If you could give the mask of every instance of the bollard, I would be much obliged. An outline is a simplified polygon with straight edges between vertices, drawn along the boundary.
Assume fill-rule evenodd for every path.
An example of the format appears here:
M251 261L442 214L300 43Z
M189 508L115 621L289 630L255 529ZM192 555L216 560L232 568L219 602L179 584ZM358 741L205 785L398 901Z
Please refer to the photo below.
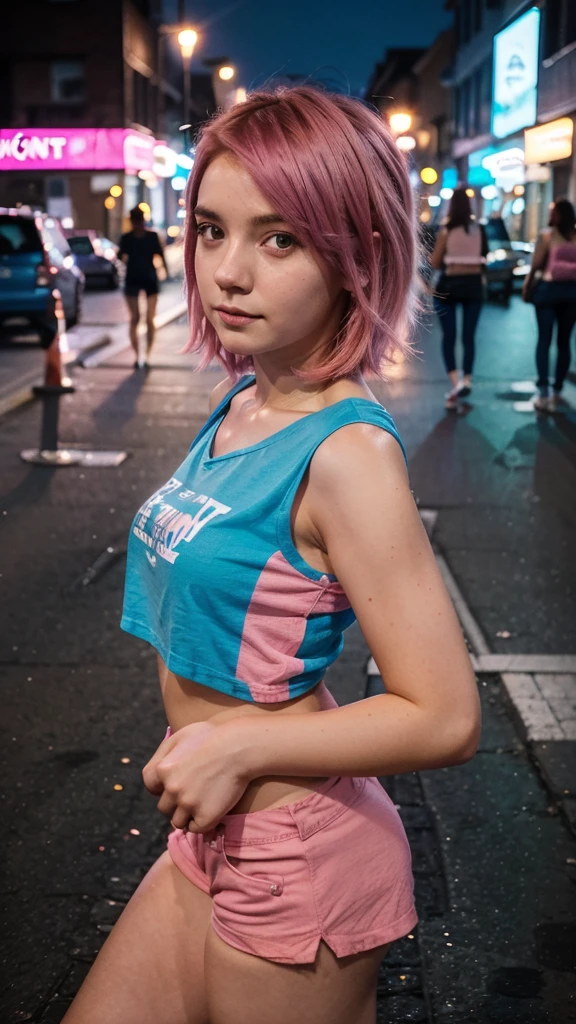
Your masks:
M62 394L72 394L76 390L70 378L63 375L62 362L62 350L67 347L64 312L59 291L54 290L55 310L57 327L54 336L45 351L44 384L33 387L34 394L40 398L43 404L42 411L40 445L38 449L23 450L20 454L22 459L27 462L39 465L47 465L55 467L78 465L86 467L115 467L121 464L127 456L128 452L116 451L92 451L68 447L59 448L58 435L59 404Z

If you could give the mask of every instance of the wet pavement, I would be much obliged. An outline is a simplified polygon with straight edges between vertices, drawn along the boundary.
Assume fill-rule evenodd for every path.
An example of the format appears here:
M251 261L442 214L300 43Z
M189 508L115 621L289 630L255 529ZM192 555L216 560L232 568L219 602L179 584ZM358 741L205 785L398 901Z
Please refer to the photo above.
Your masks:
M118 629L127 529L135 509L181 458L206 417L209 391L224 374L216 367L198 375L179 350L187 337L183 323L162 330L149 374L131 372L128 351L104 358L98 367L75 370L76 393L62 400L61 438L70 444L128 449L131 457L116 470L53 469L24 466L17 453L38 443L39 407L31 404L6 416L0 423L3 622L0 657L6 712L2 735L6 804L4 921L2 931L4 989L0 998L0 1020L58 1023L116 917L163 846L168 829L141 781L141 768L161 740L165 727L152 652ZM420 922L412 935L395 944L380 973L378 1021L424 1021L428 1024L561 1024L575 1020L576 838L570 827L570 801L574 802L573 740L536 739L528 730L522 699L530 685L513 672L517 691L497 672L478 672L485 721L480 751L469 765L382 779L399 808L411 842ZM369 384L395 418L408 448L412 488L422 513L434 512L432 542L451 572L489 654L575 656L576 413L541 418L523 409L533 375L534 311L514 300L509 310L488 306L481 322L474 393L461 417L443 412L445 385L435 324L424 320L419 337L420 360L395 367L390 385ZM369 672L369 653L357 625L347 631L345 650L326 680L341 705L378 691L382 680ZM525 672L549 694L553 672ZM565 720L570 721L571 672L565 672ZM576 408L576 387L567 393Z

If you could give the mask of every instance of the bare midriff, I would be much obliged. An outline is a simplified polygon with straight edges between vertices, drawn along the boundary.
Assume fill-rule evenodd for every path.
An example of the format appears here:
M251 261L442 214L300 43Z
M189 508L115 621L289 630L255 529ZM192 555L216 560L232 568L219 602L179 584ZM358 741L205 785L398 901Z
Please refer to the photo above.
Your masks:
M447 264L446 271L447 276L464 276L481 274L485 269L484 265L480 263L476 264L459 264L456 263L452 264Z
M251 715L282 715L312 713L339 707L322 680L305 695L280 703L249 703L174 674L158 655L158 663L160 682L166 716L173 733L188 725L210 720L222 722L235 717ZM279 807L305 798L328 777L288 776L263 776L250 781L241 799L227 813L242 813Z

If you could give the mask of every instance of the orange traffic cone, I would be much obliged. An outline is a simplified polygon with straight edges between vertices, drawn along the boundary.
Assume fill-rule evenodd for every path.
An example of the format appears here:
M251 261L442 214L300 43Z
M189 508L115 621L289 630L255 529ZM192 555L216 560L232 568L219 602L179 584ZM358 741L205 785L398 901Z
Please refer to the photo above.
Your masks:
M62 387L63 382L62 377L62 364L60 346L60 335L57 333L50 345L45 351L46 355L45 362L44 387Z

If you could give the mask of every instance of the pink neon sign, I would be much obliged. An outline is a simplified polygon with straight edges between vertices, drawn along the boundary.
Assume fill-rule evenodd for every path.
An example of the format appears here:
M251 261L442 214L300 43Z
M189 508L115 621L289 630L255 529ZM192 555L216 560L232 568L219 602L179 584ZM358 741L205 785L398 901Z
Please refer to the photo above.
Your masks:
M155 141L153 137L129 129L115 128L64 129L56 128L31 128L27 129L0 129L0 171L41 170L126 170L131 173L152 169Z

